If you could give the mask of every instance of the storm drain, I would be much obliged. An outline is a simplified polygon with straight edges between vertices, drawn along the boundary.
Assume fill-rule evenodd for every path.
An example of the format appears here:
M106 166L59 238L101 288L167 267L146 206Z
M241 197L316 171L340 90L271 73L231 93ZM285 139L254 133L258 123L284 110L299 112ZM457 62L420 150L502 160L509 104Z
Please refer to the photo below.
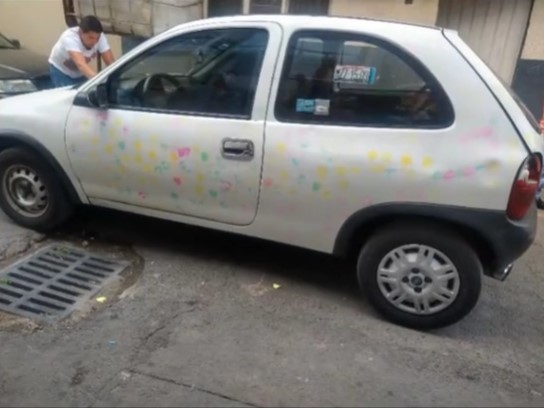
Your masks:
M128 263L103 258L86 251L63 245L54 244L44 248L1 271L0 272L0 310L32 318L49 321L62 319L71 313L88 300L127 267Z

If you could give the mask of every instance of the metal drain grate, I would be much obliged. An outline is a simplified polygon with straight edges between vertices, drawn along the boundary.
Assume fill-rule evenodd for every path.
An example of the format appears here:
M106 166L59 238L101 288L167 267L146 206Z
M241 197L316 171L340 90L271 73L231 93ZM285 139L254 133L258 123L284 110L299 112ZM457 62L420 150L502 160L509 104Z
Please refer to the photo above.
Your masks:
M121 262L102 258L85 251L69 246L54 244L48 246L10 266L0 272L0 309L9 312L24 316L48 321L61 319L73 312L128 266L128 262Z

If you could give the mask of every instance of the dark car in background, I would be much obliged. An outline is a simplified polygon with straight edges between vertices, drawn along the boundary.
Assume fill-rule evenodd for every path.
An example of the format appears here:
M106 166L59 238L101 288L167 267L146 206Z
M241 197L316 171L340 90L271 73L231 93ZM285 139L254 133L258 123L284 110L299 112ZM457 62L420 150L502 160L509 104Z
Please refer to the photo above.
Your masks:
M2 98L51 88L52 86L50 78L48 61L47 57L32 52L21 48L20 43L16 40L10 40L0 33L0 98Z

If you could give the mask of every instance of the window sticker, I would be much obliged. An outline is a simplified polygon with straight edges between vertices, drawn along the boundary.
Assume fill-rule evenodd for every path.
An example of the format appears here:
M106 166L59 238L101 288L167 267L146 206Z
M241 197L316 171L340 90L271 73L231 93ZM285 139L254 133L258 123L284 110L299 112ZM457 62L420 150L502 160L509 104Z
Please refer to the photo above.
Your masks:
M299 98L296 102L296 112L309 113L314 113L316 105L316 101L313 99L306 99Z
M316 99L315 101L315 105L314 114L317 115L324 116L328 116L330 111L330 100L326 99Z
M373 85L375 83L376 75L376 67L371 67L359 65L336 65L333 79L335 90L338 91L344 89L362 89L369 85Z

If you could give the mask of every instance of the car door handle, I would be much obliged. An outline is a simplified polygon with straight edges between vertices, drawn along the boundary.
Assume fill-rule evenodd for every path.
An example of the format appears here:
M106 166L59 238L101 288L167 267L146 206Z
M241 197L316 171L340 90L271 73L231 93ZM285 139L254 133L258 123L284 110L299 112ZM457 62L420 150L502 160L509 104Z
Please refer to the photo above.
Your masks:
M222 155L225 159L236 160L251 160L254 156L254 146L253 142L249 140L239 139L232 139L228 138L222 140Z

